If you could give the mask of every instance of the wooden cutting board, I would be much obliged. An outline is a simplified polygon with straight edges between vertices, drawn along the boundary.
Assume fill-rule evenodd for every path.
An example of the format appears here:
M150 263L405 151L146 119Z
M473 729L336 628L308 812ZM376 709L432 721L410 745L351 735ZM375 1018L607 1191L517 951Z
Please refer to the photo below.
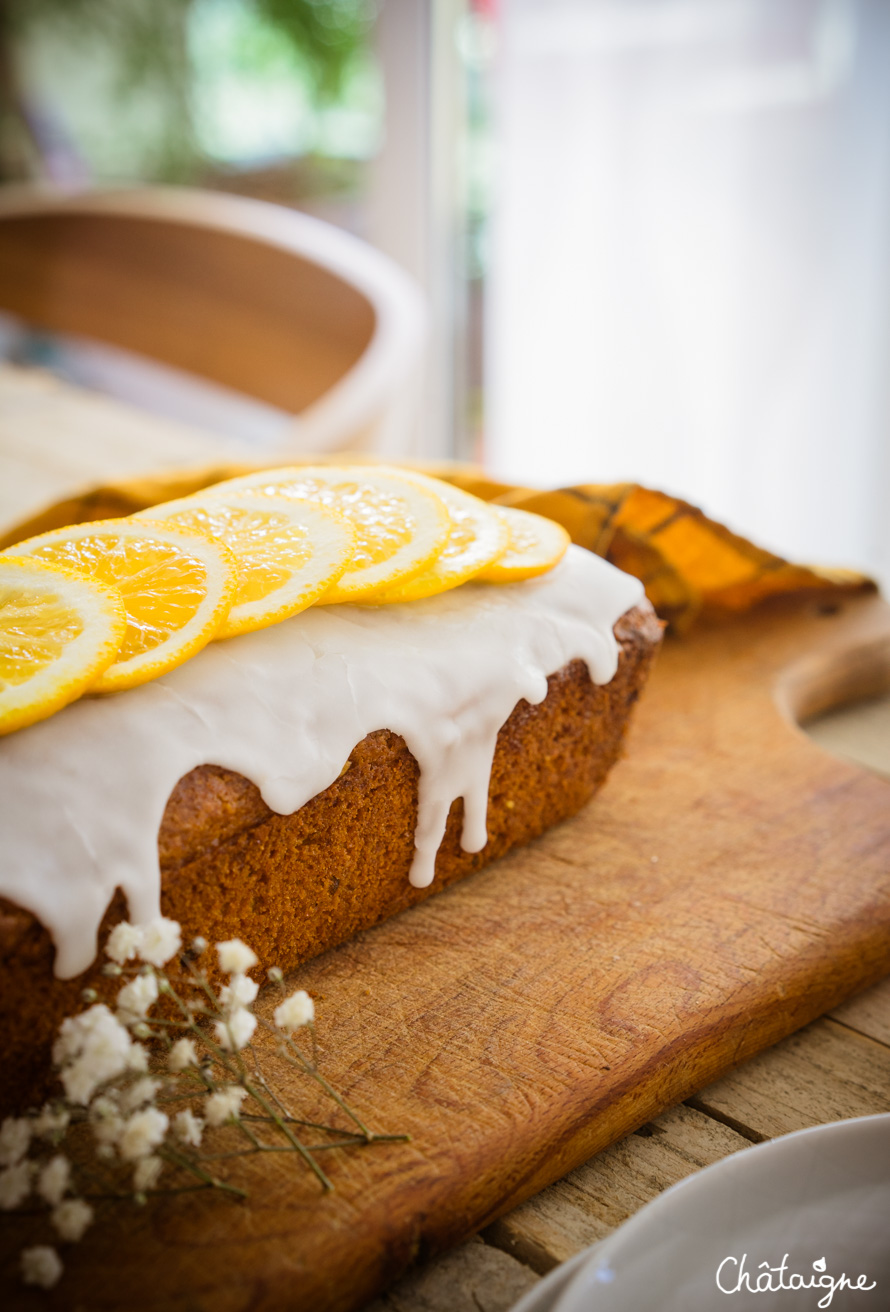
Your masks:
M14 1274L15 1254L26 1233L9 1221L0 1278L6 1306L150 1312L256 1312L357 1309L413 1262L453 1245L594 1153L890 970L890 784L823 753L793 719L890 686L890 608L875 595L827 595L765 604L755 613L666 643L632 731L627 756L586 811L529 847L302 969L297 980L317 995L323 1070L378 1130L410 1132L411 1142L326 1155L336 1192L325 1196L290 1154L252 1159L232 1177L251 1190L248 1203L199 1194L159 1200L142 1209L116 1203L66 1259L68 1271L51 1296L20 1290Z

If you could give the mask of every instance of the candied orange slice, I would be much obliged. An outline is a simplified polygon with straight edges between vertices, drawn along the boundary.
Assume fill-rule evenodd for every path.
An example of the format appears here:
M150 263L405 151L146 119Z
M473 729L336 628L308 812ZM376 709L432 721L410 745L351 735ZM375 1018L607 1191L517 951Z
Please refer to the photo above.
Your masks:
M311 605L338 580L351 562L356 534L347 518L321 503L240 493L227 495L212 488L213 495L200 494L152 507L133 517L204 532L225 542L236 560L239 578L235 600L217 636L223 638L258 629L292 616Z
M562 559L571 541L569 534L562 526L554 521L534 513L510 507L497 507L498 512L505 517L510 531L510 543L504 554L492 564L481 570L477 576L480 580L496 583L507 583L533 577L548 571Z
M119 589L67 569L0 555L0 735L42 720L76 699L115 659L126 634L127 620Z
M442 481L407 470L405 476L431 489L445 502L452 523L446 543L440 555L420 573L407 581L395 585L374 596L375 603L404 602L434 595L454 588L477 575L504 555L510 544L510 531L506 519L499 510L475 496Z
M173 529L154 522L131 519L115 519L74 525L51 531L12 546L6 554L68 567L120 589L127 618L127 630L117 658L96 680L91 691L111 692L141 684L181 664L214 637L231 607L238 581L235 560L224 544L194 530Z
M201 493L202 500L240 492L318 502L343 514L353 526L357 537L352 560L340 579L319 599L322 604L373 600L378 593L419 573L438 556L446 544L450 528L449 513L441 497L399 471L386 466L300 466L264 471L219 483Z

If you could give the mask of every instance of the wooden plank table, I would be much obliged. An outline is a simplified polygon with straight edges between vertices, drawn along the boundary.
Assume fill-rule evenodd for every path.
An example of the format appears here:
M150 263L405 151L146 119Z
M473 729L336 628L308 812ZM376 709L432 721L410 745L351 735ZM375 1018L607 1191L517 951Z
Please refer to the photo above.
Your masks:
M548 1270L588 1245L598 1241L659 1192L695 1170L745 1146L808 1125L890 1109L890 981L885 981L764 1052L591 1159L525 1202L459 1248L409 1274L366 1308L368 1312L494 1312L508 1307ZM24 514L95 476L146 468L148 451L165 453L167 464L192 459L213 459L213 452L161 420L126 414L126 407L85 396L58 383L40 383L0 369L0 457L8 474L14 465L28 494ZM890 697L867 707L829 716L814 733L829 749L890 775ZM66 462L62 474L46 451L47 407ZM3 517L10 522L20 501L12 480L5 480ZM117 423L126 448L110 460L107 444ZM40 484L40 465L46 470L46 485ZM13 416L10 403L14 392L18 404ZM70 441L65 442L65 422L70 426ZM88 410L98 423L85 422Z
M550 1269L606 1236L659 1193L695 1171L747 1146L809 1126L890 1110L890 980L886 980L788 1038L599 1154L526 1202L466 1244L404 1277L387 1293L366 1306L365 1312L504 1312Z

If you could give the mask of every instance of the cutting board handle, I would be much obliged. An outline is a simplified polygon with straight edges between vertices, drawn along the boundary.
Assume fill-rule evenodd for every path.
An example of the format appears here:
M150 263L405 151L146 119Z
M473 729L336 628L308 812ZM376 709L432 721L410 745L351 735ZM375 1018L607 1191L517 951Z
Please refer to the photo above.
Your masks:
M780 708L787 717L799 724L851 703L880 696L890 690L890 607L876 598L869 609L873 625L863 630L861 608L849 608L842 604L825 602L825 615L835 628L832 642L794 662L781 673L776 688L776 696Z

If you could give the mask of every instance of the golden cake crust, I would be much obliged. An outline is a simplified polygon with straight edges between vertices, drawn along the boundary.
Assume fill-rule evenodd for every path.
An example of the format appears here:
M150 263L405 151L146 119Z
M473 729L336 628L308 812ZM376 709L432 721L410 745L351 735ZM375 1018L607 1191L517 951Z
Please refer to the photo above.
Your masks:
M419 768L402 739L388 730L375 731L356 746L338 780L289 817L271 812L250 780L210 763L188 773L172 791L159 832L162 912L182 923L184 942L199 933L213 942L239 936L251 944L265 965L278 964L285 972L454 883L578 811L595 792L618 757L632 707L641 690L662 634L660 624L647 602L624 615L614 627L620 650L617 674L607 685L593 685L583 662L574 661L549 678L547 699L534 707L521 700L499 732L489 789L488 844L473 855L461 850L462 801L453 803L431 887L415 888L407 880L413 854ZM0 1068L0 1110L21 1107L45 1095L50 1047L61 1019L79 1009L81 989L88 986L110 1002L118 985L100 975L101 959L79 978L62 982L53 975L54 950L49 934L31 914L0 898L0 1041L5 1058ZM100 944L127 910L118 892L100 928Z

